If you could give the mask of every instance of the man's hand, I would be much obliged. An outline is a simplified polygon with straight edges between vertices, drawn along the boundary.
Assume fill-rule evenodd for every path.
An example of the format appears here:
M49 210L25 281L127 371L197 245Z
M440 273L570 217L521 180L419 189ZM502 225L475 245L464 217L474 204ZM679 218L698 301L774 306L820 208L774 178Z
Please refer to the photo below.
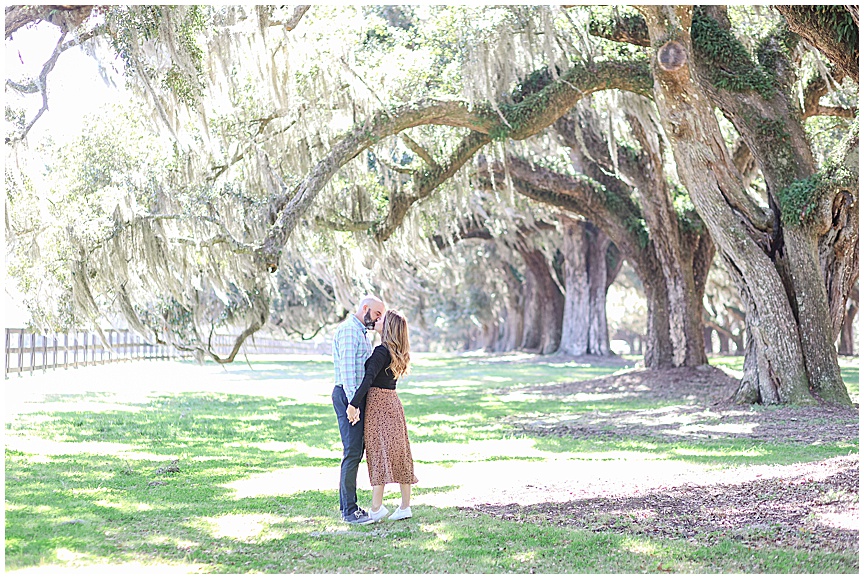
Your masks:
M355 425L360 419L360 412L359 408L357 408L349 404L347 408L347 417L351 425Z

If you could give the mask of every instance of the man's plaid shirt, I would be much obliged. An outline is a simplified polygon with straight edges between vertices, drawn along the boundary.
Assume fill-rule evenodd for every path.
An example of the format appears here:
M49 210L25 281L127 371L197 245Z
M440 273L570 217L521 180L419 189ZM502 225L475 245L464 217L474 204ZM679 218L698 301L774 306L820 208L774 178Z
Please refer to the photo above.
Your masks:
M361 384L365 371L365 361L371 354L372 350L371 345L366 335L367 330L356 316L352 315L338 327L334 336L332 350L335 373L335 384L343 387L346 397L350 401Z

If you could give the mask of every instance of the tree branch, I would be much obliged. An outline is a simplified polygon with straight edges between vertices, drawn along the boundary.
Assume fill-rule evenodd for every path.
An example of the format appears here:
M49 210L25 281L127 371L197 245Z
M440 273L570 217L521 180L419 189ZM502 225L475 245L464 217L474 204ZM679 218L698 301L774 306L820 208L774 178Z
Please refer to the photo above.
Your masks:
M114 230L90 249L95 250L116 237L120 232L141 222L150 221L156 222L162 221L188 219L202 221L215 225L221 230L221 234L212 237L206 240L195 240L191 238L175 238L167 240L187 245L210 246L218 244L227 244L235 254L254 254L256 246L237 241L230 233L224 223L215 218L207 216L193 216L178 214L147 214L134 216L131 220L123 222L115 222Z
M310 7L310 5L300 5L296 6L292 15L284 24L286 31L291 31L297 26L304 15Z
M374 227L379 222L373 221L345 221L337 222L332 220L328 220L321 217L316 217L314 221L318 225L337 231L349 232L366 231Z
M643 47L650 47L647 24L641 15L626 15L622 16L617 14L611 18L604 20L592 18L589 24L588 32L593 36L604 38L614 41L627 43Z
M400 137L407 147L413 152L426 162L429 167L434 170L440 168L437 162L428 151L410 137L410 136L403 132Z
M48 109L47 86L47 76L55 66L60 54L73 47L77 46L101 33L97 28L82 34L70 41L63 43L67 33L66 31L62 32L54 51L49 59L43 66L37 79L32 80L26 84L19 84L7 78L6 85L22 94L32 94L40 91L42 95L42 106L35 116L25 128L20 135L12 139L7 139L7 144L22 141L36 122Z
M245 340L259 330L263 326L266 321L266 313L263 313L253 321L236 339L231 351L227 357L223 358L218 355L213 351L212 344L212 333L208 338L208 342L206 352L213 360L220 364L225 364L232 363ZM269 309L269 303L263 311L268 313Z
M859 68L858 23L854 13L839 5L829 6L809 6L775 5L774 7L785 19L790 29L824 54L838 69L842 76L848 76L858 83L859 79ZM844 15L848 22L843 22Z
M48 109L47 80L47 76L53 69L60 55L64 51L63 45L67 32L63 31L49 60L44 64L37 80L34 82L41 93L42 99L42 106L31 121L26 125L21 134L11 139L7 139L7 143L16 143L24 140L33 126L38 120Z
M828 86L825 80L822 76L815 76L807 85L804 91L804 104L802 118L805 119L814 116L833 116L852 119L857 114L857 109L848 109L836 106L825 106L820 104L820 99L828 93Z
M262 267L275 272L282 249L302 216L308 211L320 191L334 174L345 164L353 159L362 151L385 137L399 133L411 127L430 124L469 128L480 135L471 137L474 141L472 147L482 140L497 138L524 139L543 130L564 114L580 99L596 91L615 88L649 96L652 92L653 82L647 62L641 59L627 61L609 61L576 65L538 93L530 95L519 103L498 107L509 121L503 124L491 104L471 106L468 102L427 99L377 112L362 125L356 127L338 142L297 187L295 195L279 203L277 216L258 252L258 263ZM427 192L421 187L413 193L415 197L422 193L429 194L434 187ZM382 232L387 232L390 226L386 224ZM439 181L433 175L429 182ZM405 211L399 206L397 214Z
M508 156L505 169L503 164L496 162L489 165L483 158L478 169L481 186L491 190L492 184L490 176L494 174L496 182L503 182L508 175L515 190L526 197L584 216L607 234L625 255L638 261L644 245L636 226L641 222L641 212L630 197L621 198L598 182L583 175L574 176L561 174L546 168L533 165L515 156Z
M69 32L78 26L89 17L94 7L93 5L19 5L5 7L5 38L9 39L16 30L31 24L36 24L44 20L61 28L62 32Z

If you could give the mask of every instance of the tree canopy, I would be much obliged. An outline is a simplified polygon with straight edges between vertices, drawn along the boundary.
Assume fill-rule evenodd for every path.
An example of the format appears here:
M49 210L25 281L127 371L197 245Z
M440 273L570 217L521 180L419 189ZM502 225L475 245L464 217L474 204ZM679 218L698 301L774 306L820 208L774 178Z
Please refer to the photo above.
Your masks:
M465 319L499 316L514 294L500 268L542 256L548 293L566 289L567 272L554 264L569 236L566 222L587 219L609 239L597 251L612 247L636 270L648 300L649 366L704 364L703 293L715 252L738 288L748 329L748 362L739 397L747 401L807 403L814 396L848 404L833 349L858 272L857 9L844 7L711 7L255 6L7 6L7 49L31 28L55 35L55 49L33 78L7 78L7 241L11 273L28 297L35 322L45 327L96 326L105 315L120 314L143 336L230 362L245 339L268 324L304 337L341 318L359 294L374 290L409 307L430 326L447 323L455 298ZM66 144L31 143L28 134L55 98L49 79L66 51L82 47L104 66L116 59L135 101L100 113L86 133ZM210 337L221 326L239 337L227 358L209 348ZM468 223L483 229L484 244L461 243ZM562 348L562 328L542 339L541 350ZM539 223L552 223L557 234L543 233Z

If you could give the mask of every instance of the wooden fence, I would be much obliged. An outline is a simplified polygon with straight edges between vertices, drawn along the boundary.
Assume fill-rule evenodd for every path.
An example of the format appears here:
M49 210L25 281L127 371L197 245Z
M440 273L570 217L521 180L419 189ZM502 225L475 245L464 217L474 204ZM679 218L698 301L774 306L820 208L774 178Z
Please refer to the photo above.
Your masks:
M107 342L103 344L98 335L92 332L78 332L46 335L18 328L6 328L5 343L5 377L9 378L10 374L43 370L105 364L120 361L188 358L192 355L168 346L149 344L138 335L128 330L103 330ZM244 342L241 352L252 354L298 354L329 353L329 344L325 345L277 339L268 337L251 337ZM228 335L216 335L213 341L213 350L220 355L228 355L236 338Z
M138 335L130 331L104 330L107 343L103 343L97 334L90 332L78 332L46 335L18 328L6 328L5 343L5 374L8 379L10 374L58 368L65 368L94 365L126 360L159 359L167 359L183 356L180 352L170 347L148 344Z

